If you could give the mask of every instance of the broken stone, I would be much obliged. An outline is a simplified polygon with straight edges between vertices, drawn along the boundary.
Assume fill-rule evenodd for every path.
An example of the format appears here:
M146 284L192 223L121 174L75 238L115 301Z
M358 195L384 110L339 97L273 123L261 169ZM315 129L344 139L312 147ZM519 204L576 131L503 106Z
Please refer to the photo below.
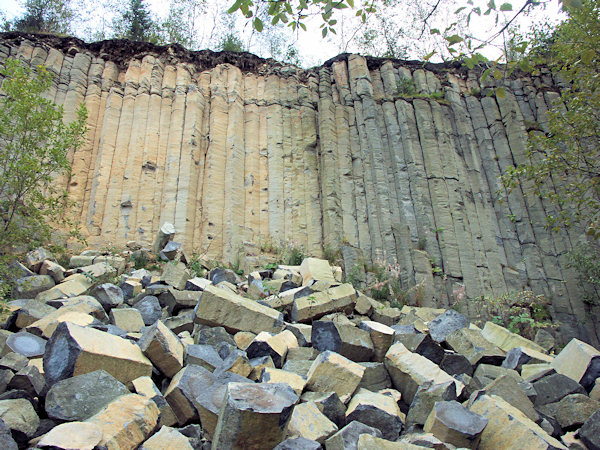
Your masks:
M455 381L449 381L441 384L433 384L427 383L419 387L411 403L406 419L407 425L418 425L423 426L427 420L437 401L438 402L457 400Z
M172 261L164 265L162 273L160 277L161 281L179 290L184 290L187 281L192 277L191 273L183 262L178 262Z
M16 315L15 326L20 329L22 329L41 319L47 315L53 313L56 309L44 303L34 300L30 300L16 311Z
M76 311L91 315L102 322L108 322L108 317L102 305L94 297L87 295L66 299L62 299L50 301L48 303L49 305L64 311L65 310ZM55 310L51 313L54 314Z
M578 436L582 442L586 445L589 450L600 450L600 410L591 415L580 429L578 433Z
M569 430L578 428L584 424L595 411L600 410L600 403L591 399L587 396L582 394L570 394L563 398L556 405L554 416L563 430Z
M171 407L166 400L160 391L156 386L150 377L146 376L144 377L140 377L132 381L132 383L135 393L142 395L150 399L155 403L159 410L160 416L158 426L171 426L177 423L177 418Z
M102 439L98 445L102 448L135 448L148 438L158 423L159 411L155 403L146 397L136 394L128 394L115 399L99 412L86 421L101 428L102 432Z
M19 443L24 443L33 436L38 427L40 420L35 410L32 405L28 400L21 398L0 400L0 417L11 430L14 439Z
M258 381L262 375L263 369L268 368L276 368L270 356L264 356L262 357L254 358L250 360L250 364L252 368L252 372L248 378L254 381Z
M280 312L273 309L259 304L253 301L210 285L203 293L195 309L195 322L211 326L224 326L231 334L240 331L249 331L258 334L262 331L277 333L283 329L283 318Z
M543 353L544 349L537 344L517 334L513 333L501 326L491 322L487 322L481 332L484 338L504 351L507 352L512 349L518 347L525 347Z
M246 351L249 346L255 338L257 336L251 332L246 332L242 331L235 334L233 338L237 346L241 350Z
M338 427L323 414L314 403L308 402L299 404L295 406L287 425L286 436L300 436L322 443L333 434L338 431Z
M546 330L542 329L538 329L534 338L534 342L542 347L546 352L550 352L554 348L555 344L555 340L552 334Z
M61 322L46 345L43 362L43 366L47 383L51 385L59 381L73 376L80 375L100 369L104 369L125 385L137 377L150 375L152 371L152 364L142 353L139 347L128 340L93 329L83 327L67 322Z
M297 339L291 331L285 330L275 335L265 332L258 333L246 351L249 358L253 358L270 355L276 368L281 368L284 362L290 348L297 348L298 344Z
M84 421L98 412L116 398L131 393L125 386L104 370L96 370L96 371L76 376L62 380L54 384L47 393L45 403L45 410L50 418L63 421Z
M99 444L103 436L103 431L98 425L82 422L70 422L58 425L42 436L36 446L38 448L46 448L54 450L83 449L93 449Z
M163 450L167 448L181 450L194 450L187 437L182 434L176 429L166 426L162 426L158 433L154 434L151 438L144 442L140 448L140 450Z
M219 370L223 371L227 371L244 377L248 377L253 370L246 353L236 348L234 348L229 352L223 360L223 362L219 368Z
M361 329L369 332L375 353L374 360L378 362L384 362L385 354L393 343L395 330L381 323L373 321L361 321L359 327Z
M471 364L468 359L464 356L460 354L449 351L445 351L443 358L439 365L441 369L450 375L455 375L466 374L472 377L473 373L473 368Z
M287 383L296 393L299 397L301 395L306 385L306 381L305 378L295 373L275 368L264 367L260 377L260 383Z
M144 326L144 322L140 313L137 309L131 308L113 308L110 312L110 321L116 326L126 332L140 332Z
M117 274L117 270L107 262L98 262L97 263L95 259L94 264L77 268L75 272L81 273L95 282L97 280L103 277L115 276Z
M459 403L455 401L436 402L425 424L424 431L429 432L439 439L460 448L469 448L473 449L477 448L482 432L488 423L488 419L467 409Z
M49 314L43 318L35 322L26 328L27 332L47 338L51 337L59 324L63 322L70 322L85 327L89 325L101 325L94 317L89 314L77 310L80 309L85 309L77 307L75 308L63 307Z
M74 297L82 295L92 286L92 280L88 277L82 274L73 274L66 278L59 284L45 291L39 293L35 298L40 301L47 301L64 298Z
M438 365L440 364L445 354L444 349L427 334L396 334L394 340L396 342L400 342L411 352L421 355Z
M335 391L344 403L355 391L361 380L365 370L362 366L336 353L329 351L325 351L318 356L313 363L307 375L307 389L313 391L328 392Z
M216 348L221 342L225 342L233 347L237 346L236 345L234 340L228 332L222 327L213 327L211 328L206 328L199 331L194 338L195 344L210 345Z
M233 270L229 269L221 268L216 268L209 271L208 279L215 285L216 285L224 281L230 283L235 286L242 281Z
M366 425L357 421L352 421L324 442L327 450L346 450L358 448L358 442L360 437L364 435L370 435L374 437L382 437L381 432L379 429ZM378 447L370 447L374 449Z
M193 333L194 327L194 313L193 309L179 311L178 316L169 317L162 322L172 331L176 334L183 332Z
M205 278L197 277L195 277L188 280L187 281L185 286L185 290L190 291L202 291L211 284L211 281Z
M59 283L63 281L65 277L65 268L58 264L50 260L45 260L40 268L39 275L47 275L51 276L55 283Z
M42 265L45 260L54 260L53 255L47 250L42 247L40 247L27 253L25 259L25 263L28 268L34 273L38 273Z
M33 299L40 293L49 289L55 286L54 280L48 275L35 275L29 277L17 279L13 288L13 297L17 299Z
M144 325L149 326L153 324L157 321L161 319L162 315L162 310L159 302L157 297L148 295L136 302L133 306L133 308L139 311L141 315Z
M124 296L123 292L120 287L110 283L105 283L98 286L92 290L91 295L98 300L107 313L113 308L116 308L124 302Z
M292 437L294 438L289 438L277 445L273 450L318 450L322 449L321 443L302 437Z
M486 364L479 364L473 376L482 386L486 386L493 381L498 378L504 375L508 375L519 380L522 380L518 373L514 370L492 365Z
M159 302L161 306L166 307L170 315L178 313L180 310L188 308L195 308L201 298L202 292L198 291L177 290L170 286L166 291L162 292L158 297Z
M160 252L159 256L163 261L167 261L174 260L181 248L181 243L173 241L169 241L165 246Z
M546 376L532 383L535 390L538 394L535 403L535 407L557 402L568 395L576 393L582 394L586 394L585 390L581 385L565 375L555 373L548 376Z
M213 441L214 448L272 448L284 440L284 435L287 423L293 407L298 402L298 397L288 384L260 384L230 383L227 388L223 405L219 417Z
M128 301L128 305L129 304L133 303L129 300L134 298L141 293L143 288L142 284L138 281L133 279L127 279L120 283L119 286L123 293L124 299Z
M175 334L164 325L161 321L157 321L151 326L145 329L139 344L142 351L163 374L171 379L183 366L184 349L183 346Z
M16 352L8 353L0 359L0 369L7 369L16 372L26 367L29 361L28 358L21 354Z
M329 350L340 354L356 362L369 361L374 355L373 344L368 331L362 330L352 325L339 325L334 322L324 321L317 321L312 323L312 330L311 339L313 348L322 351Z
M398 322L402 314L400 309L393 307L377 307L379 308L374 308L370 318L374 321L378 322L390 327Z
M557 373L565 375L572 379L581 385L587 390L591 390L597 378L600 377L600 352L590 345L577 339L572 339L556 357L551 364Z
M193 364L201 366L212 372L223 364L223 360L219 355L215 348L209 345L189 345L186 349L186 365Z
M335 392L306 392L301 396L301 401L314 403L323 414L340 428L346 424L346 417L345 419L346 408L338 396Z
M547 355L527 348L517 347L507 352L505 359L502 363L502 367L513 369L517 371L521 371L523 364L532 363L532 364L547 363L552 363L554 358Z
M160 251L164 248L166 244L174 238L176 231L174 225L166 221L160 228L154 243L153 247L153 251L155 255L159 255Z
M539 422L539 416L535 409L533 404L521 389L515 378L509 375L502 375L485 387L485 393L489 395L494 395L501 398L511 405L519 410L531 420L535 422Z
M357 421L375 428L379 429L385 439L396 440L398 437L403 425L402 414L396 402L391 397L381 394L371 392L365 389L360 389L353 397L348 405L346 413L346 420L348 423L352 421Z
M357 296L354 288L351 284L347 283L326 290L321 292L316 292L310 295L304 297L296 298L292 307L291 318L293 322L308 322L319 318L327 314L342 311L350 313L354 306Z
M7 388L17 390L22 390L34 397L41 395L45 386L45 381L43 375L41 374L36 366L31 365L19 370L9 382Z
M462 328L452 332L446 336L446 343L449 348L466 357L471 365L476 365L481 363L485 364L500 365L505 357L505 353L493 344L484 338L480 330Z
M449 309L428 323L429 329L429 333L433 340L439 343L444 342L447 336L456 330L468 327L468 321L465 316L451 309Z
M334 283L336 282L331 268L328 261L326 260L314 258L305 258L300 266L299 270L302 277L302 284L307 285L314 281L324 281Z
M28 358L32 358L44 355L46 344L46 340L27 332L18 332L20 333L15 333L8 337L6 341L6 347L16 353Z
M419 387L428 382L435 384L439 384L451 381L455 382L458 396L462 392L463 384L453 378L428 359L420 355L411 352L401 343L396 343L389 349L385 359L385 366L389 373L395 388L400 391L405 402L409 403L413 401L415 395Z
M499 397L479 394L470 400L468 410L488 418L488 423L482 433L478 448L483 450L490 449L515 448L566 449L561 443L547 433L517 409Z

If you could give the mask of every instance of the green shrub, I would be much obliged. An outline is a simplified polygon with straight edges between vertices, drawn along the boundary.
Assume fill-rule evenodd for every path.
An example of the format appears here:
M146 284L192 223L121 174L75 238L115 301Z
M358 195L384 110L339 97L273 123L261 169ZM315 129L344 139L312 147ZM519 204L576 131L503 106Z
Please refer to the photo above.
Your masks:
M600 288L600 252L598 244L589 242L591 243L580 244L568 253L568 266L574 269L578 272L578 278L582 285L585 292L583 300L592 305L600 305L600 298L598 292Z

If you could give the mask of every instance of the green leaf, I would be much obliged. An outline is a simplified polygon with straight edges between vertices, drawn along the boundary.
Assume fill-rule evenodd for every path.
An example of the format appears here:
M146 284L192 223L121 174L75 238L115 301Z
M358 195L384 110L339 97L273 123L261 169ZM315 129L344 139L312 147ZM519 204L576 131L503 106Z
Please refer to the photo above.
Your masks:
M492 71L494 69L492 68L487 68L482 74L481 78L481 82L485 82L485 81L488 77Z
M458 14L462 11L466 9L466 6L463 6L459 8L454 12L454 14Z
M455 34L456 35L449 36L444 38L448 43L449 46L451 46L459 43L463 41L463 38Z
M348 4L351 8L354 8L354 0L347 0Z
M280 15L278 14L277 14L272 18L271 23L272 25L276 25L280 19Z
M430 29L430 33L431 35L435 34L439 35L441 34L439 30L440 29L435 28L431 28L433 29Z
M512 11L513 9L512 4L508 3L505 3L500 6L500 11Z
M254 18L253 24L254 28L259 32L262 32L263 28L263 23L261 19L257 17Z
M593 62L595 55L596 57L596 51L593 49L589 49L585 51L584 51L581 57L581 61L585 64L589 64Z
M505 96L505 89L502 87L498 87L496 90L496 96L499 98L504 98Z
M424 61L429 61L431 58L432 57L438 52L435 51L433 51L423 57Z
M307 28L305 24L300 22L298 22L298 25L305 31L307 31Z
M322 30L322 36L323 38L326 37L328 31L326 27L325 26Z
M228 14L232 14L234 12L238 9L239 9L242 3L242 0L236 0L234 4L231 6L227 12Z

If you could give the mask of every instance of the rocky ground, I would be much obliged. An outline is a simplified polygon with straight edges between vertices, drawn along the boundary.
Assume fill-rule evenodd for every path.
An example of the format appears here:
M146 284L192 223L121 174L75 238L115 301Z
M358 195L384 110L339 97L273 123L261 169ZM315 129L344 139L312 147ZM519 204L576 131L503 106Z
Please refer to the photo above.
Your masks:
M75 449L190 449L205 448L284 449L539 448L600 449L600 351L575 338L555 356L552 339L533 342L489 321L482 329L454 310L414 307L393 308L369 298L344 282L342 270L321 259L306 258L300 266L279 266L240 276L230 269L201 267L201 261L189 262L169 227L163 227L152 250L134 249L129 259L139 261L154 253L165 261L151 270L132 268L127 258L89 250L70 258L68 269L59 265L46 249L31 251L22 263L14 262L13 299L4 306L4 329L0 330L0 440L6 449L26 448Z

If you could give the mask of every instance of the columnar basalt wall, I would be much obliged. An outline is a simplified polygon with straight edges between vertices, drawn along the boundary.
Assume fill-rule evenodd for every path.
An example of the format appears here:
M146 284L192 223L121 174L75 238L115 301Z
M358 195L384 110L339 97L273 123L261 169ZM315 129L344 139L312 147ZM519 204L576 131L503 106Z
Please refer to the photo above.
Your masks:
M575 274L567 267L566 253L579 237L576 232L549 233L543 226L550 207L521 186L500 203L498 176L508 167L526 160L526 136L530 129L546 130L548 106L559 98L559 87L548 73L518 76L506 81L506 96L485 95L490 86L479 85L479 72L457 67L365 58L358 55L342 55L318 68L303 70L244 54L190 53L177 46L163 47L120 41L86 44L77 40L5 33L0 41L0 60L17 56L33 64L44 64L56 75L49 97L64 107L66 120L74 119L78 104L84 103L89 113L87 141L72 157L72 177L56 181L67 185L91 245L121 245L133 240L150 245L161 223L173 222L186 249L231 261L247 242L290 240L318 255L325 246L351 245L360 248L368 258L398 262L406 287L427 279L435 286L435 303L448 306L463 288L468 299L528 288L552 298L551 312L565 337L577 336L598 346L600 323L597 310L584 303ZM400 78L412 78L420 97L405 97L397 91ZM431 275L432 260L442 271Z

